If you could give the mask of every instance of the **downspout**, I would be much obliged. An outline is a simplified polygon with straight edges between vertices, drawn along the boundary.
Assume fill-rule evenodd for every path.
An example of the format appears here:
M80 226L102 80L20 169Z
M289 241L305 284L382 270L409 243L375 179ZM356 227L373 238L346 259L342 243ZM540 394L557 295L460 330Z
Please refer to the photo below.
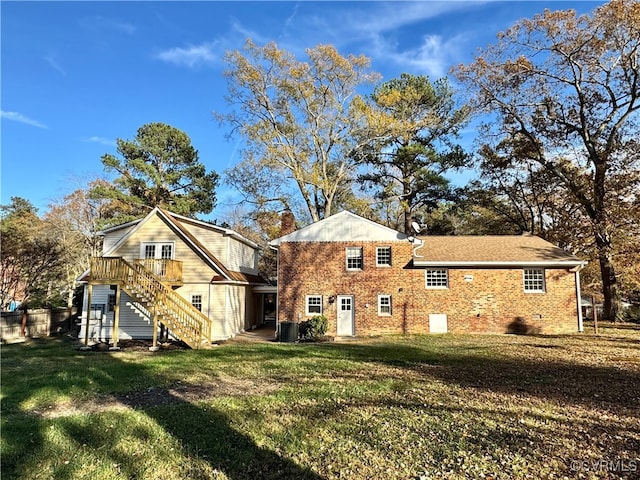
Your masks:
M417 254L417 252L420 248L424 247L425 242L422 240L416 237L409 237L408 239L411 243L415 245L413 249L413 256L417 258L423 258L423 256Z
M409 330L409 323L406 319L411 317L411 324L413 325L417 323L417 321L412 321L417 319L416 307L415 306L414 283L414 275L411 273L410 280L410 292L411 304L409 305L410 309L410 315L407 315L406 309L408 300L405 300L405 310L404 314L405 318L403 326L403 333L407 333ZM413 248L412 252L413 258L423 258L423 256L416 254L418 250L424 247L425 241L411 235L408 239L412 244ZM412 259L413 268L415 269L415 264Z
M280 293L280 288L281 284L280 279L280 265L279 248L274 246L269 247L275 251L276 251L276 288L277 286L276 293L276 310L275 315L276 319L275 326L275 331L276 339L279 339L279 328L280 324L279 317Z
M578 332L584 332L582 309L581 296L580 275L580 271L584 268L585 264L581 264L574 269L573 270L575 274L576 295L577 301L578 325Z

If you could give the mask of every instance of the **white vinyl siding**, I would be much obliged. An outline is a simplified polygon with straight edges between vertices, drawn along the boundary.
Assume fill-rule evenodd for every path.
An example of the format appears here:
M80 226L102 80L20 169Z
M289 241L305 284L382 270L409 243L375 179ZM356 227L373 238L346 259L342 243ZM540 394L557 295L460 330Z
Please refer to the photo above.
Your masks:
M257 250L250 246L242 243L232 238L229 238L229 256L227 264L227 268L233 271L239 271L244 273L258 275L257 262Z
M141 305L136 302L123 291L120 298L119 340L138 339L151 339L153 335L153 323L147 310ZM113 292L108 285L95 285L92 290L91 305L100 305L104 310L100 318L91 318L89 328L89 341L113 341L113 330L114 312L106 312L109 299ZM86 314L87 286L85 286L83 316L80 335L80 339L84 340L86 325Z

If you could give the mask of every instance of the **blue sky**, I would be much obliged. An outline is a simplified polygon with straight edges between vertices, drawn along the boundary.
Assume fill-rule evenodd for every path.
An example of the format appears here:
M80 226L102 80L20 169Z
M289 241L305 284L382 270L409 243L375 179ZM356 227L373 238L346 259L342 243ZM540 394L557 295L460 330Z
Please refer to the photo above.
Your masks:
M187 132L206 167L221 173L240 160L234 144L225 138L227 130L212 119L212 111L225 111L224 52L241 48L248 37L259 45L273 41L303 60L305 48L332 43L341 54L364 54L372 60L371 70L381 73L387 81L405 72L435 79L445 76L452 65L470 62L477 49L495 41L495 33L504 30L521 18L533 16L547 8L554 10L572 8L580 12L589 12L603 1L556 2L552 1L342 2L17 2L1 1L1 204L8 204L12 196L25 197L44 214L48 204L104 174L100 158L104 153L116 153L115 138L132 139L141 125L152 122L164 122ZM226 204L239 198L223 185L218 190L218 209L209 217L224 220Z

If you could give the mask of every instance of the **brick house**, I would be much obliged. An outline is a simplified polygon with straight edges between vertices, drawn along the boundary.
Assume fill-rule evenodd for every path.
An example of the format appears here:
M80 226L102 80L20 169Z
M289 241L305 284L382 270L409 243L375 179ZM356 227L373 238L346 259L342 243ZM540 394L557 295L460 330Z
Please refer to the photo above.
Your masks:
M344 211L316 223L273 240L270 245L278 251L278 321L301 321L321 313L329 320L329 333L337 336L413 333L570 333L582 330L579 273L585 262L536 236L409 236L348 212Z

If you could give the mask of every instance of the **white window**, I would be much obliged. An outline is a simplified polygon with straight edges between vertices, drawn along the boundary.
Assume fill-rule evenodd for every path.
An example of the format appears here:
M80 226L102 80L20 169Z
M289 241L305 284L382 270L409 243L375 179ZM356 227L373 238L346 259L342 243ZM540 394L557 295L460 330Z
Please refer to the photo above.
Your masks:
M202 295L197 294L199 295L191 295L191 303L197 310L202 311Z
M383 267L387 266L391 266L391 247L376 247L376 264L378 267L383 266Z
M172 253L173 249L173 245L171 244L163 244L161 247L161 258L164 259L172 259L173 257Z
M174 259L174 246L173 242L146 242L141 244L141 258L150 259Z
M391 295L378 295L378 316L389 316L392 314L392 310Z
M155 252L156 250L155 245L151 244L152 245L144 245L144 256L143 258L151 259L155 258Z
M431 289L444 289L448 288L448 269L427 269L425 272L425 282L426 288Z
M361 247L347 247L346 252L346 266L347 270L363 270L363 252Z
M545 293L545 274L544 269L523 269L523 277L524 291L530 293Z
M306 316L321 315L322 313L322 296L318 295L307 295L306 298Z

